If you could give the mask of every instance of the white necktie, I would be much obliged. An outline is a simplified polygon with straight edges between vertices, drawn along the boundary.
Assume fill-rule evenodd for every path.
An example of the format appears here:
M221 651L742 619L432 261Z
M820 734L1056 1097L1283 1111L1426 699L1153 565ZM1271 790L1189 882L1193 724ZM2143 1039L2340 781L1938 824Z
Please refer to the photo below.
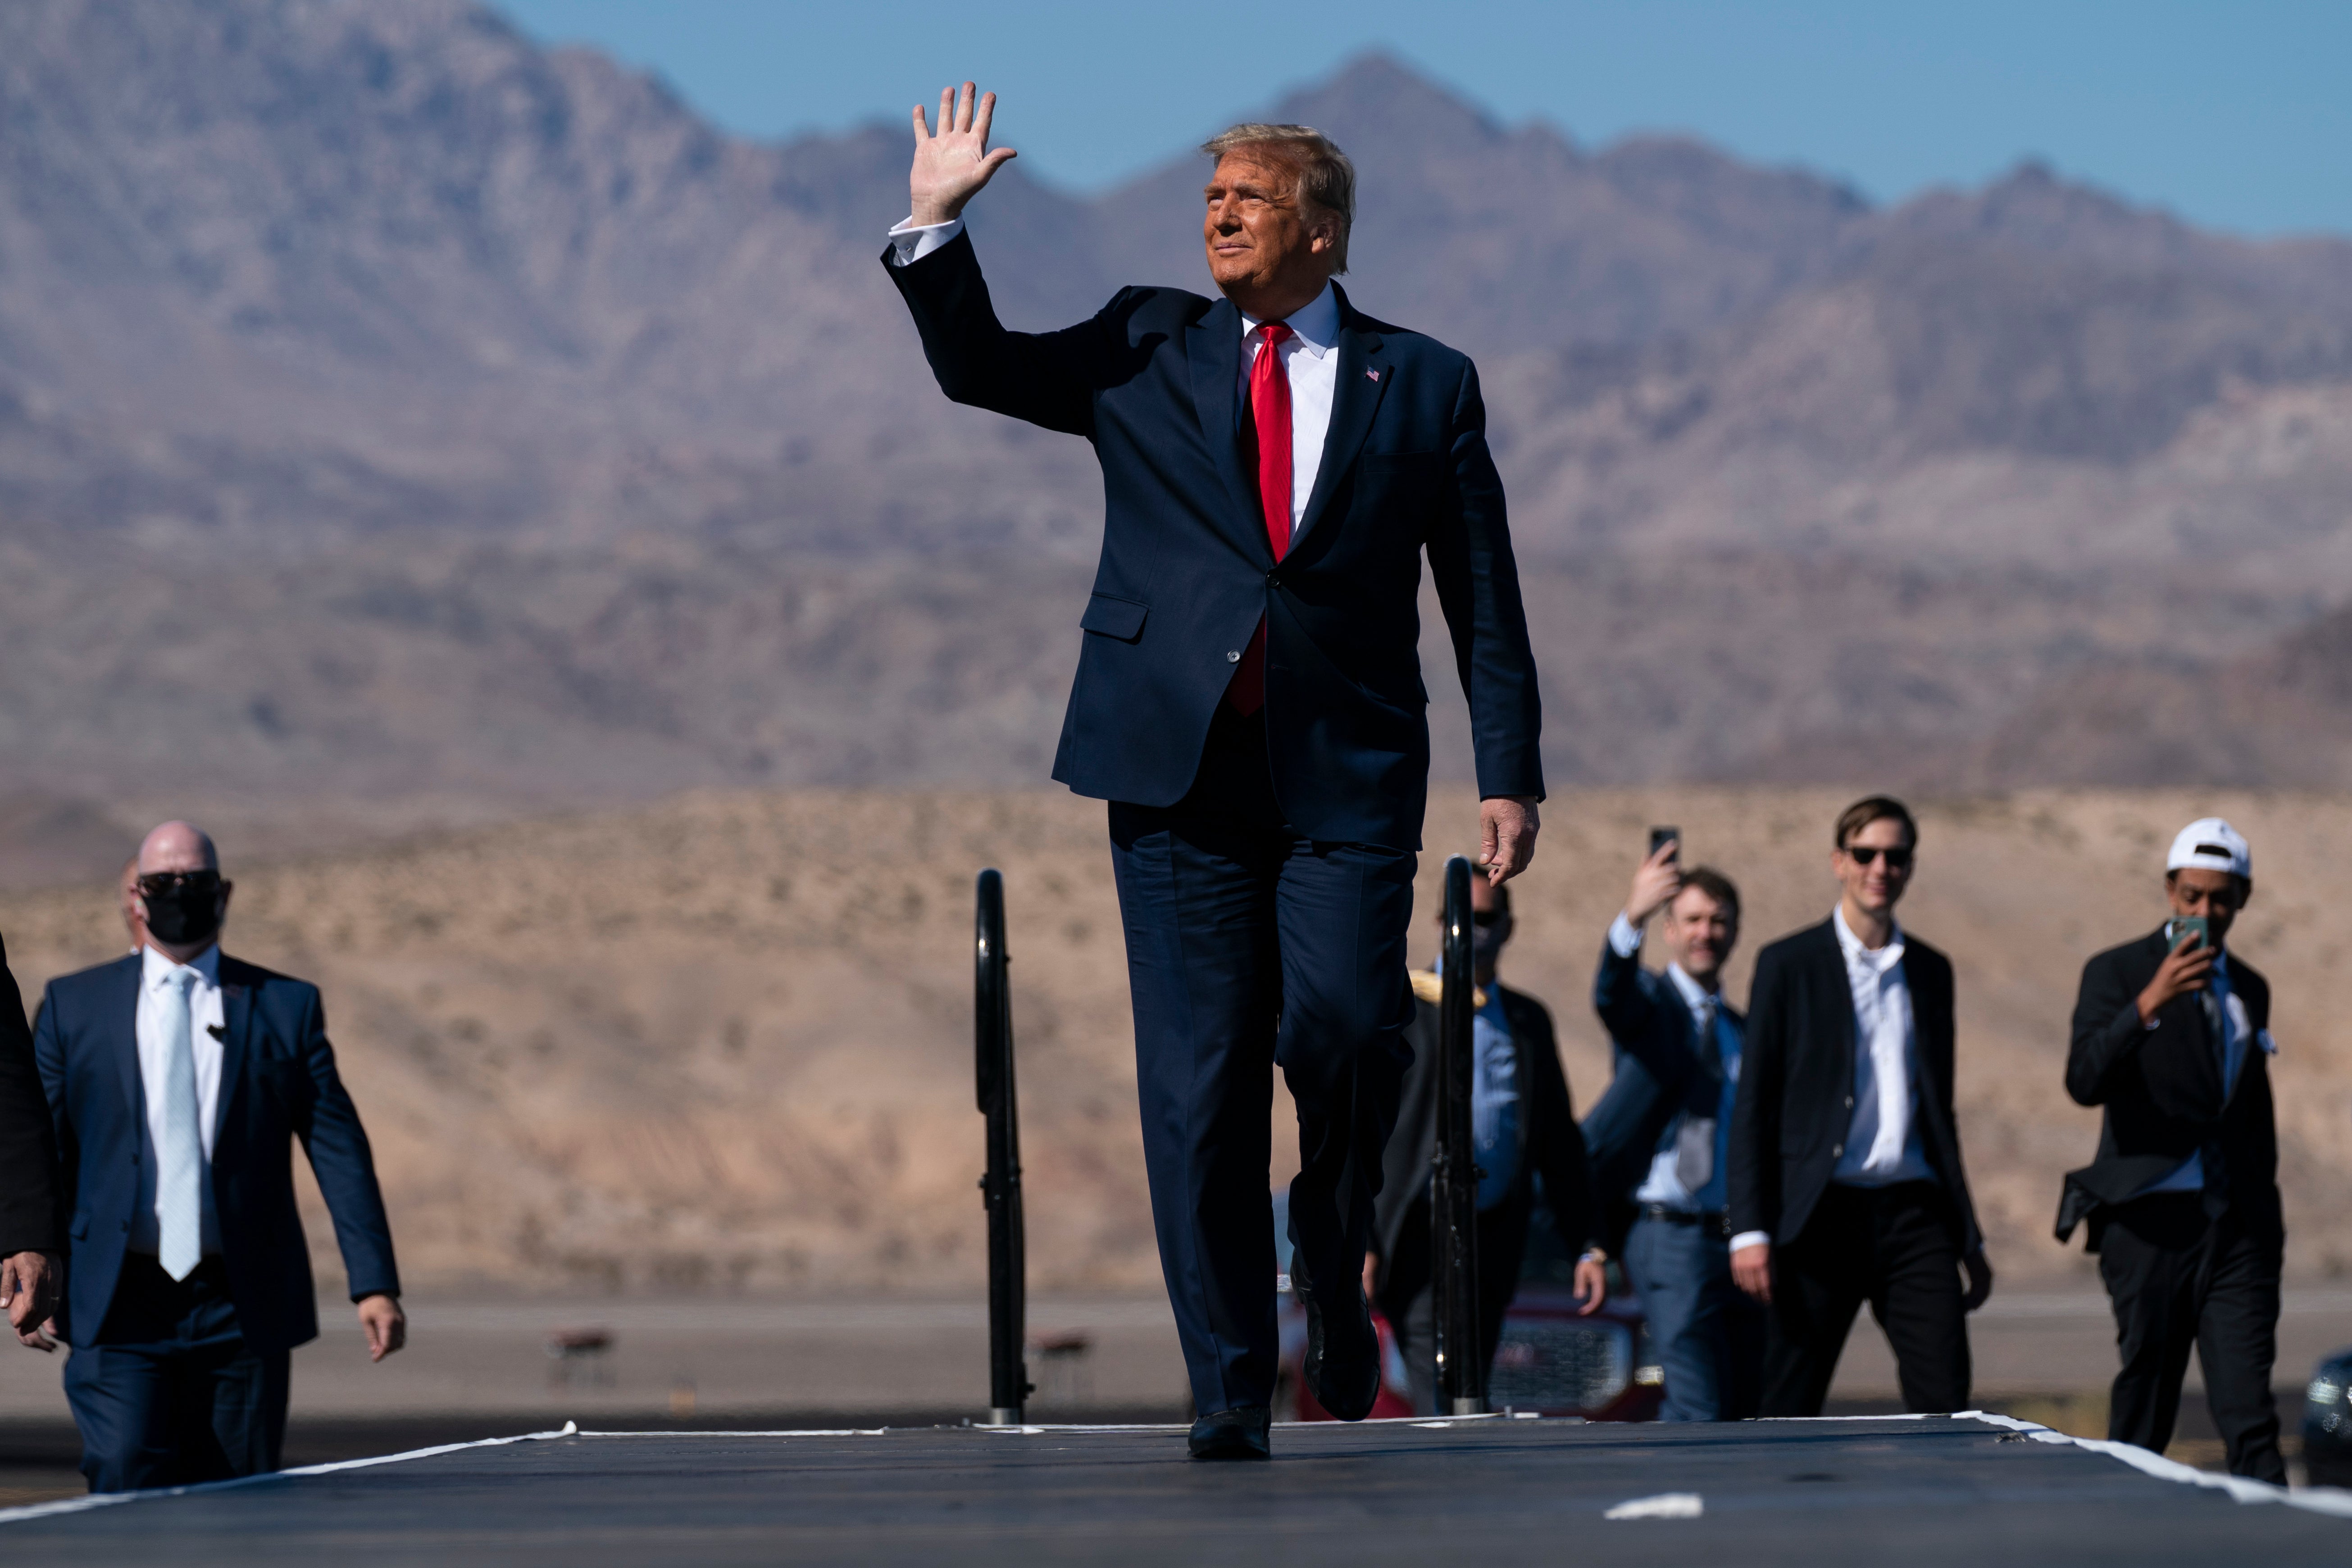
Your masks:
M163 1120L158 1152L157 1195L160 1264L173 1280L185 1279L200 1262L202 1152L193 1048L190 990L197 975L184 967L170 975L171 994L165 1004L165 1062L162 1091Z

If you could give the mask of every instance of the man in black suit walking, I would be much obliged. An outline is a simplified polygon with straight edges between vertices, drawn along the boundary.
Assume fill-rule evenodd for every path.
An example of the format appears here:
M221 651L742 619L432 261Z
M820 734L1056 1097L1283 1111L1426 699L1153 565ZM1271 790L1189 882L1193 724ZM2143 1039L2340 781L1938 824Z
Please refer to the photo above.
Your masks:
M1914 870L1916 824L1900 801L1874 795L1848 807L1836 823L1832 867L1843 891L1829 920L1764 948L1758 961L1729 1152L1732 1271L1738 1285L1769 1308L1762 1415L1819 1415L1853 1316L1866 1300L1895 1352L1906 1409L1946 1413L1966 1406L1971 1373L1965 1317L1988 1297L1992 1284L1966 1181L1953 1109L1954 986L1949 960L1903 931L1894 914Z
M1601 1247L1588 1159L1548 1009L1533 996L1501 984L1498 957L1515 930L1508 888L1473 879L1473 1128L1478 1185L1476 1203L1477 1300L1482 1364L1491 1372L1505 1319L1518 1287L1540 1175L1545 1205L1563 1247L1576 1259L1572 1283L1582 1314L1597 1312L1606 1300L1606 1251ZM1438 1415L1431 1205L1437 1135L1443 974L1435 968L1412 973L1416 1013L1406 1037L1415 1055L1406 1076L1397 1126L1384 1153L1385 1177L1376 1206L1376 1249L1367 1264L1367 1284L1395 1331L1420 1412Z
M2285 1480L2272 1383L2284 1238L2268 1058L2272 1053L2269 985L2224 940L2252 891L2250 848L2226 820L2206 817L2184 828L2168 853L2165 885L2173 917L2154 932L2091 958L2082 977L2066 1073L2067 1092L2078 1104L2105 1107L2096 1160L2065 1177L2056 1231L2062 1243L2084 1221L2114 1307L2121 1363L2111 1394L2109 1438L2162 1452L2173 1432L2189 1348L2198 1348L2211 1411L2232 1473L2283 1485Z
M1090 441L1105 479L1104 542L1054 774L1079 794L1106 800L1129 964L1145 1157L1162 1265L1198 1410L1191 1449L1200 1458L1263 1458L1278 1355L1269 1194L1271 1070L1279 1063L1299 1112L1301 1171L1290 1188L1290 1278L1308 1308L1307 1383L1331 1415L1360 1419L1378 1396L1379 1352L1360 1278L1405 1061L1406 944L1430 755L1418 647L1419 591L1424 553L1469 701L1488 879L1497 885L1529 862L1541 790L1536 676L1475 367L1459 352L1360 313L1331 279L1346 267L1355 173L1331 141L1304 125L1240 125L1212 140L1202 239L1218 300L1169 288L1125 288L1088 321L1051 334L1011 333L996 319L962 211L1012 153L987 146L994 100L943 93L936 135L917 108L910 213L882 258L949 396Z

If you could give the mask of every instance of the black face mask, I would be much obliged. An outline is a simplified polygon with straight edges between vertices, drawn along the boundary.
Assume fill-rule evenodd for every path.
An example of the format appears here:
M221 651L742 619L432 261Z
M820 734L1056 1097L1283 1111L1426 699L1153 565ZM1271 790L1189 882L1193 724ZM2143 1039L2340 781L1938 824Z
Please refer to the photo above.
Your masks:
M200 873L175 879L167 885L151 885L149 879L141 879L148 931L158 942L172 946L184 946L208 942L219 931L222 883L216 874Z

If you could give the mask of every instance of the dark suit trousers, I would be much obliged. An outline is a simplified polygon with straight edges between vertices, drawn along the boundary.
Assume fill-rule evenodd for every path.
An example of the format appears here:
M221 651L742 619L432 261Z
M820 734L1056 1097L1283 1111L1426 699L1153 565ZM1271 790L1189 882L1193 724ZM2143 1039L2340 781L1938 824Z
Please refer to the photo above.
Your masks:
M1853 1318L1866 1300L1895 1355L1906 1409L1945 1414L1967 1407L1971 1371L1957 1248L1946 1198L1932 1183L1917 1182L1880 1188L1830 1185L1800 1236L1775 1249L1761 1413L1765 1417L1819 1416Z
M1417 1413L1441 1415L1435 1362L1434 1305L1430 1204L1424 1197L1410 1210L1398 1240L1397 1256L1387 1263L1378 1304L1391 1325L1408 1373ZM1481 1365L1489 1382L1505 1318L1515 1297L1533 1211L1532 1202L1522 1194L1477 1214L1478 1309Z
M1379 846L1304 840L1285 825L1267 774L1263 721L1220 709L1194 789L1173 808L1112 803L1108 818L1129 963L1144 1151L1163 1271L1199 1411L1269 1405L1276 1380L1277 1347L1270 1189L1272 1068L1279 1064L1297 1108L1302 1170L1290 1187L1291 1230L1313 1279L1345 1290L1359 1278L1409 1052L1401 1037L1412 1010L1405 957L1416 855Z
M240 1331L218 1257L206 1258L185 1281L173 1281L152 1254L128 1254L110 1310L93 1342L74 1346L65 1368L64 1384L84 1446L83 1470L94 1493L198 1483L273 1471L279 1466L288 1406L289 1357L285 1350L264 1354L248 1347Z
M2109 1437L2161 1453L2172 1437L2189 1349L2197 1348L2214 1422L2224 1440L2231 1473L2284 1485L2287 1479L2279 1447L2280 1426L2272 1388L2284 1238L2273 1224L2246 1225L2230 1211L2218 1221L2208 1220L2200 1194L2186 1193L2142 1197L2107 1211L2099 1264L2115 1311L2121 1366L2112 1386Z

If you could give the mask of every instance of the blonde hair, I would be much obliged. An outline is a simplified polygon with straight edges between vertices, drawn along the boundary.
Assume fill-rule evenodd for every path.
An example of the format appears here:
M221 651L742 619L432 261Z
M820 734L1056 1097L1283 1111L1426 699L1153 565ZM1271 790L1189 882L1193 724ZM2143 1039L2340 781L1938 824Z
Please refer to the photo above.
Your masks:
M1297 192L1302 205L1337 218L1339 229L1333 272L1345 273L1355 201L1355 169L1349 158L1326 134L1306 125L1250 122L1233 126L1202 144L1201 152L1216 161L1237 150L1263 148L1292 169L1297 179Z

